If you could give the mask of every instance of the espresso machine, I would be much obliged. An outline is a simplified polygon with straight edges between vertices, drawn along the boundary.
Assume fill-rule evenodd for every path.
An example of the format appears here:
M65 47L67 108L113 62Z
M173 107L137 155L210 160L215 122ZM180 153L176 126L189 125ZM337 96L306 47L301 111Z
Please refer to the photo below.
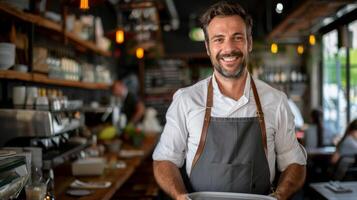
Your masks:
M78 100L66 101L66 106L49 107L48 109L0 109L0 125L1 129L0 140L0 147L11 148L24 148L39 149L40 153L35 156L37 160L42 162L42 169L47 170L51 169L69 159L89 145L84 143L72 142L71 137L79 133L84 125L84 116L81 111L84 102Z

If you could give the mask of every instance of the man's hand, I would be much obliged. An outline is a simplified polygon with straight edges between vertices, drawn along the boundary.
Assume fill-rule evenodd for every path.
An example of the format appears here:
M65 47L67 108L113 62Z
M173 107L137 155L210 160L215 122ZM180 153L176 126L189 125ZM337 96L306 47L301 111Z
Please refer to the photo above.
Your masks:
M186 194L187 194L184 183L179 170L177 166L171 162L169 161L154 161L153 163L154 175L157 182L162 189L174 199L177 200L187 200L188 198Z
M305 181L306 173L306 168L304 165L294 164L296 163L289 165L282 173L279 179L278 187L273 195L274 196L279 200L286 200L288 199L296 192L302 187Z
M180 195L175 199L178 200L190 200L190 198L186 195L188 194L182 194L184 195Z

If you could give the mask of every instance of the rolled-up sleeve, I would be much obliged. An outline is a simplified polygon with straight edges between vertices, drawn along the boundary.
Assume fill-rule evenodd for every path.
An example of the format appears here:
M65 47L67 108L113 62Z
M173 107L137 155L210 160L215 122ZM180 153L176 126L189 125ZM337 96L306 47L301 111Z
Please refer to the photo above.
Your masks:
M277 157L277 164L280 171L284 171L289 165L295 163L303 165L306 165L306 158L307 158L305 149L299 144L295 135L294 117L288 105L287 99L284 94L280 101L276 115L276 126L277 128L275 138L275 146Z
M153 156L153 160L165 160L173 162L177 167L182 167L185 157L185 153L187 149L187 127L186 127L184 99L182 90L178 90L174 95L173 100L166 114L166 123L164 129L162 133L159 141L154 151Z

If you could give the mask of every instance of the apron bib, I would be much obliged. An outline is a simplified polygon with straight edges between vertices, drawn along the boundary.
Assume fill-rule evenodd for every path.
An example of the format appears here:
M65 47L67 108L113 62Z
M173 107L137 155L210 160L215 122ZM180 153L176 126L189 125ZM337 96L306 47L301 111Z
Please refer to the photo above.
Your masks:
M253 79L250 77L253 92L257 108L257 117L241 118L223 118L211 117L211 110L213 103L213 95L212 78L209 82L204 123L202 130L200 142L192 164L191 173L189 179L190 185L186 186L194 191L238 192L240 193L267 194L270 192L270 173L267 158L267 147L264 119L258 94Z

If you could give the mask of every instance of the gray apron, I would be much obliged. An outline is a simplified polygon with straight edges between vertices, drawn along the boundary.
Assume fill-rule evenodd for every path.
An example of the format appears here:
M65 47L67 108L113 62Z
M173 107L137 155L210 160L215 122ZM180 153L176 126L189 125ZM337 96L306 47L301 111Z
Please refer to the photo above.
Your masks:
M223 118L211 117L211 110L213 102L212 78L208 87L205 119L198 148L194 158L189 179L193 191L240 192L238 193L269 194L271 185L270 182L270 174L269 167L266 155L266 133L264 119L258 94L253 79L250 77L253 92L258 112L257 117L241 118Z

